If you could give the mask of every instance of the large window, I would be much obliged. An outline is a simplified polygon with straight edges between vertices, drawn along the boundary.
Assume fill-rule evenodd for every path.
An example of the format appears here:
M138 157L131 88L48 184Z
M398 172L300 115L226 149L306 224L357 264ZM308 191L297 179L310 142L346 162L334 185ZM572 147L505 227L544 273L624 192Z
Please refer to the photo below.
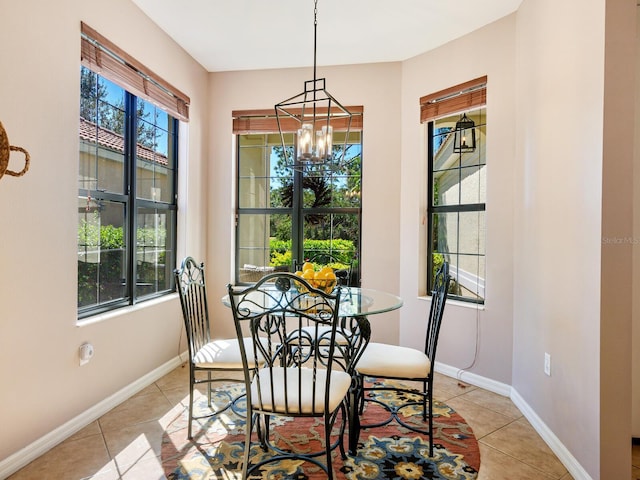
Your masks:
M177 162L178 120L164 109L149 101L154 95L144 98L131 92L124 83L98 60L100 74L83 64L94 65L83 58L80 76L81 87L79 133L78 218L78 314L80 318L107 310L135 303L171 292L174 288L172 271L176 264ZM103 46L83 38L83 55L86 48L99 49ZM101 58L98 53L93 60Z
M360 223L361 219L361 132L350 132L345 153L345 164L338 168L298 171L285 167L280 135L276 133L246 133L237 135L238 177L236 248L236 282L254 282L266 273L276 270L294 271L304 259L316 258L319 263L330 264L335 268L351 267L351 284L359 284ZM338 149L343 148L344 133L335 132L334 151L339 156ZM287 137L288 148L294 149L294 133Z
M428 269L427 280L428 290L431 291L434 275L443 261L449 262L453 281L449 296L456 299L484 304L485 284L486 137L486 107L482 106L462 112L458 103L448 107L456 113L447 112L447 100L457 99L456 95L445 94L439 108L433 108L438 98L437 94L432 96L432 110L441 113L437 118L427 118L428 132ZM458 139L465 134L469 148L456 148L456 123L461 120L462 113L473 122L473 127L464 133L458 132ZM475 95L475 104L484 105L485 83L468 86L467 96ZM475 147L470 149L471 137L475 137ZM476 97L480 91L482 96Z

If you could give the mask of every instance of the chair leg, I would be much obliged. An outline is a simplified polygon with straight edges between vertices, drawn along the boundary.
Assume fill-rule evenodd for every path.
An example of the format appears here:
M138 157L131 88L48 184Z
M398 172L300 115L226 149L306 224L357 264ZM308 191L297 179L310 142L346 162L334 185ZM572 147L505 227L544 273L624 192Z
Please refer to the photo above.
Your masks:
M427 394L432 389L427 390L428 386L427 381L423 381L423 396L422 394L423 402L423 421L427 421Z
M194 384L194 375L195 374L191 373L190 378L190 385L188 415L188 439L191 440L192 438L192 431L193 409L193 400L194 394L193 396Z
M348 417L349 427L348 446L349 454L355 456L357 452L357 445L359 440L360 430L360 416L363 410L360 406L360 404L365 402L360 398L363 396L363 391L360 384L360 381L356 380L356 385L351 388L348 399Z
M328 480L333 480L333 476L331 442L331 433L332 427L330 417L329 415L325 415L324 420L325 439L326 455L327 476Z
M365 393L364 388L364 375L357 374L358 390L357 401L358 405L356 407L358 410L359 416L363 414L365 398L364 400Z
M434 442L433 433L433 412L432 389L430 384L427 394L428 396L428 428L430 445L429 446L429 457L432 458L433 456L433 446Z
M243 458L242 479L246 479L248 473L249 463L251 444L251 435L253 427L255 420L255 415L248 410L247 413L247 420L245 426L245 444ZM258 424L259 429L259 421Z

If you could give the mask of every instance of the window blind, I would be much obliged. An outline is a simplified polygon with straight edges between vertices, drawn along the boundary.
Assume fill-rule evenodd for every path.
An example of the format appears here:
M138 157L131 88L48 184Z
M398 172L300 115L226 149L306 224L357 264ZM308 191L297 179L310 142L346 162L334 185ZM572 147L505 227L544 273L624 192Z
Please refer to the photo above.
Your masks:
M233 125L233 134L268 133L279 132L278 125L274 109L265 109L263 110L250 110L232 111ZM363 106L349 106L345 107L352 115L350 131L357 131L362 130L363 124ZM292 118L285 118L280 120L283 132L296 132L299 127L299 122ZM348 123L348 119L344 118L338 118L331 121L334 131L346 130Z
M86 24L81 22L81 62L85 66L132 93L159 106L176 118L183 121L189 121L189 97L168 83Z
M487 76L483 76L467 82L424 96L420 98L420 122L424 123L443 116L458 113L478 107L486 104L486 90Z

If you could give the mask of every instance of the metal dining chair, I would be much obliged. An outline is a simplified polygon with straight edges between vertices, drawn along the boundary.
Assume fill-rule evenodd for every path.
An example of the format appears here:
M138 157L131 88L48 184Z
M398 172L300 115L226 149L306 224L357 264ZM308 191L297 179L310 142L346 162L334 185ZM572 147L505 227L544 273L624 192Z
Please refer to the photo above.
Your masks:
M205 281L205 271L203 262L199 264L190 256L183 260L179 269L174 270L174 274L181 304L187 339L189 358L189 405L188 438L192 440L192 433L194 394L197 384L207 384L208 407L212 410L212 392L214 383L242 382L241 374L244 370L238 338L213 340L211 336ZM227 397L227 403L211 414L195 417L196 419L205 418L217 415L234 406L236 399L222 389L219 393ZM231 372L238 372L237 377L223 378L220 374L227 374ZM206 377L202 379L202 373L206 373Z
M445 261L435 276L425 342L425 347L423 351L412 348L373 342L369 343L356 367L359 386L359 406L361 414L366 401L379 403L390 412L390 417L384 421L376 424L362 425L362 428L371 428L386 425L394 419L403 426L411 430L428 434L430 440L429 455L433 457L433 383L436 352L440 328L451 279L449 272L449 264ZM408 401L399 406L391 406L378 400L373 396L366 396L368 392L374 392L379 390L415 394L420 397L420 401ZM399 414L400 410L411 405L421 405L423 421L428 421L427 433L412 424L404 422ZM422 390L405 387L392 386L388 384L381 386L364 387L364 377L422 382Z
M339 447L342 458L346 458L343 442L347 417L357 413L355 393L354 366L366 345L362 338L369 338L369 324L365 317L355 321L351 328L361 331L351 348L336 343L339 307L342 293L340 287L331 293L315 289L306 281L291 273L284 272L267 275L251 287L228 286L229 297L238 339L252 336L252 343L240 343L244 368L247 416L242 478L266 464L280 460L297 459L319 466L329 479L333 479L332 451ZM322 417L324 429L324 448L313 452L283 449L270 439L270 418L278 416L298 418L305 417ZM265 452L270 452L265 458L250 465L251 437L254 430L258 433L259 442ZM338 437L333 442L330 435L338 421ZM256 358L265 358L264 365L258 365Z

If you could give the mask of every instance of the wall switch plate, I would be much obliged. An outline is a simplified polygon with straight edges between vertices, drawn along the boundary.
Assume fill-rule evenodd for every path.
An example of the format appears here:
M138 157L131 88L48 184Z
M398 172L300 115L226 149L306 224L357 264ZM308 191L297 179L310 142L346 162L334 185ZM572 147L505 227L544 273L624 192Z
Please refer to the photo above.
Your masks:
M544 363L544 372L547 376L551 376L551 358L550 354L545 352Z

